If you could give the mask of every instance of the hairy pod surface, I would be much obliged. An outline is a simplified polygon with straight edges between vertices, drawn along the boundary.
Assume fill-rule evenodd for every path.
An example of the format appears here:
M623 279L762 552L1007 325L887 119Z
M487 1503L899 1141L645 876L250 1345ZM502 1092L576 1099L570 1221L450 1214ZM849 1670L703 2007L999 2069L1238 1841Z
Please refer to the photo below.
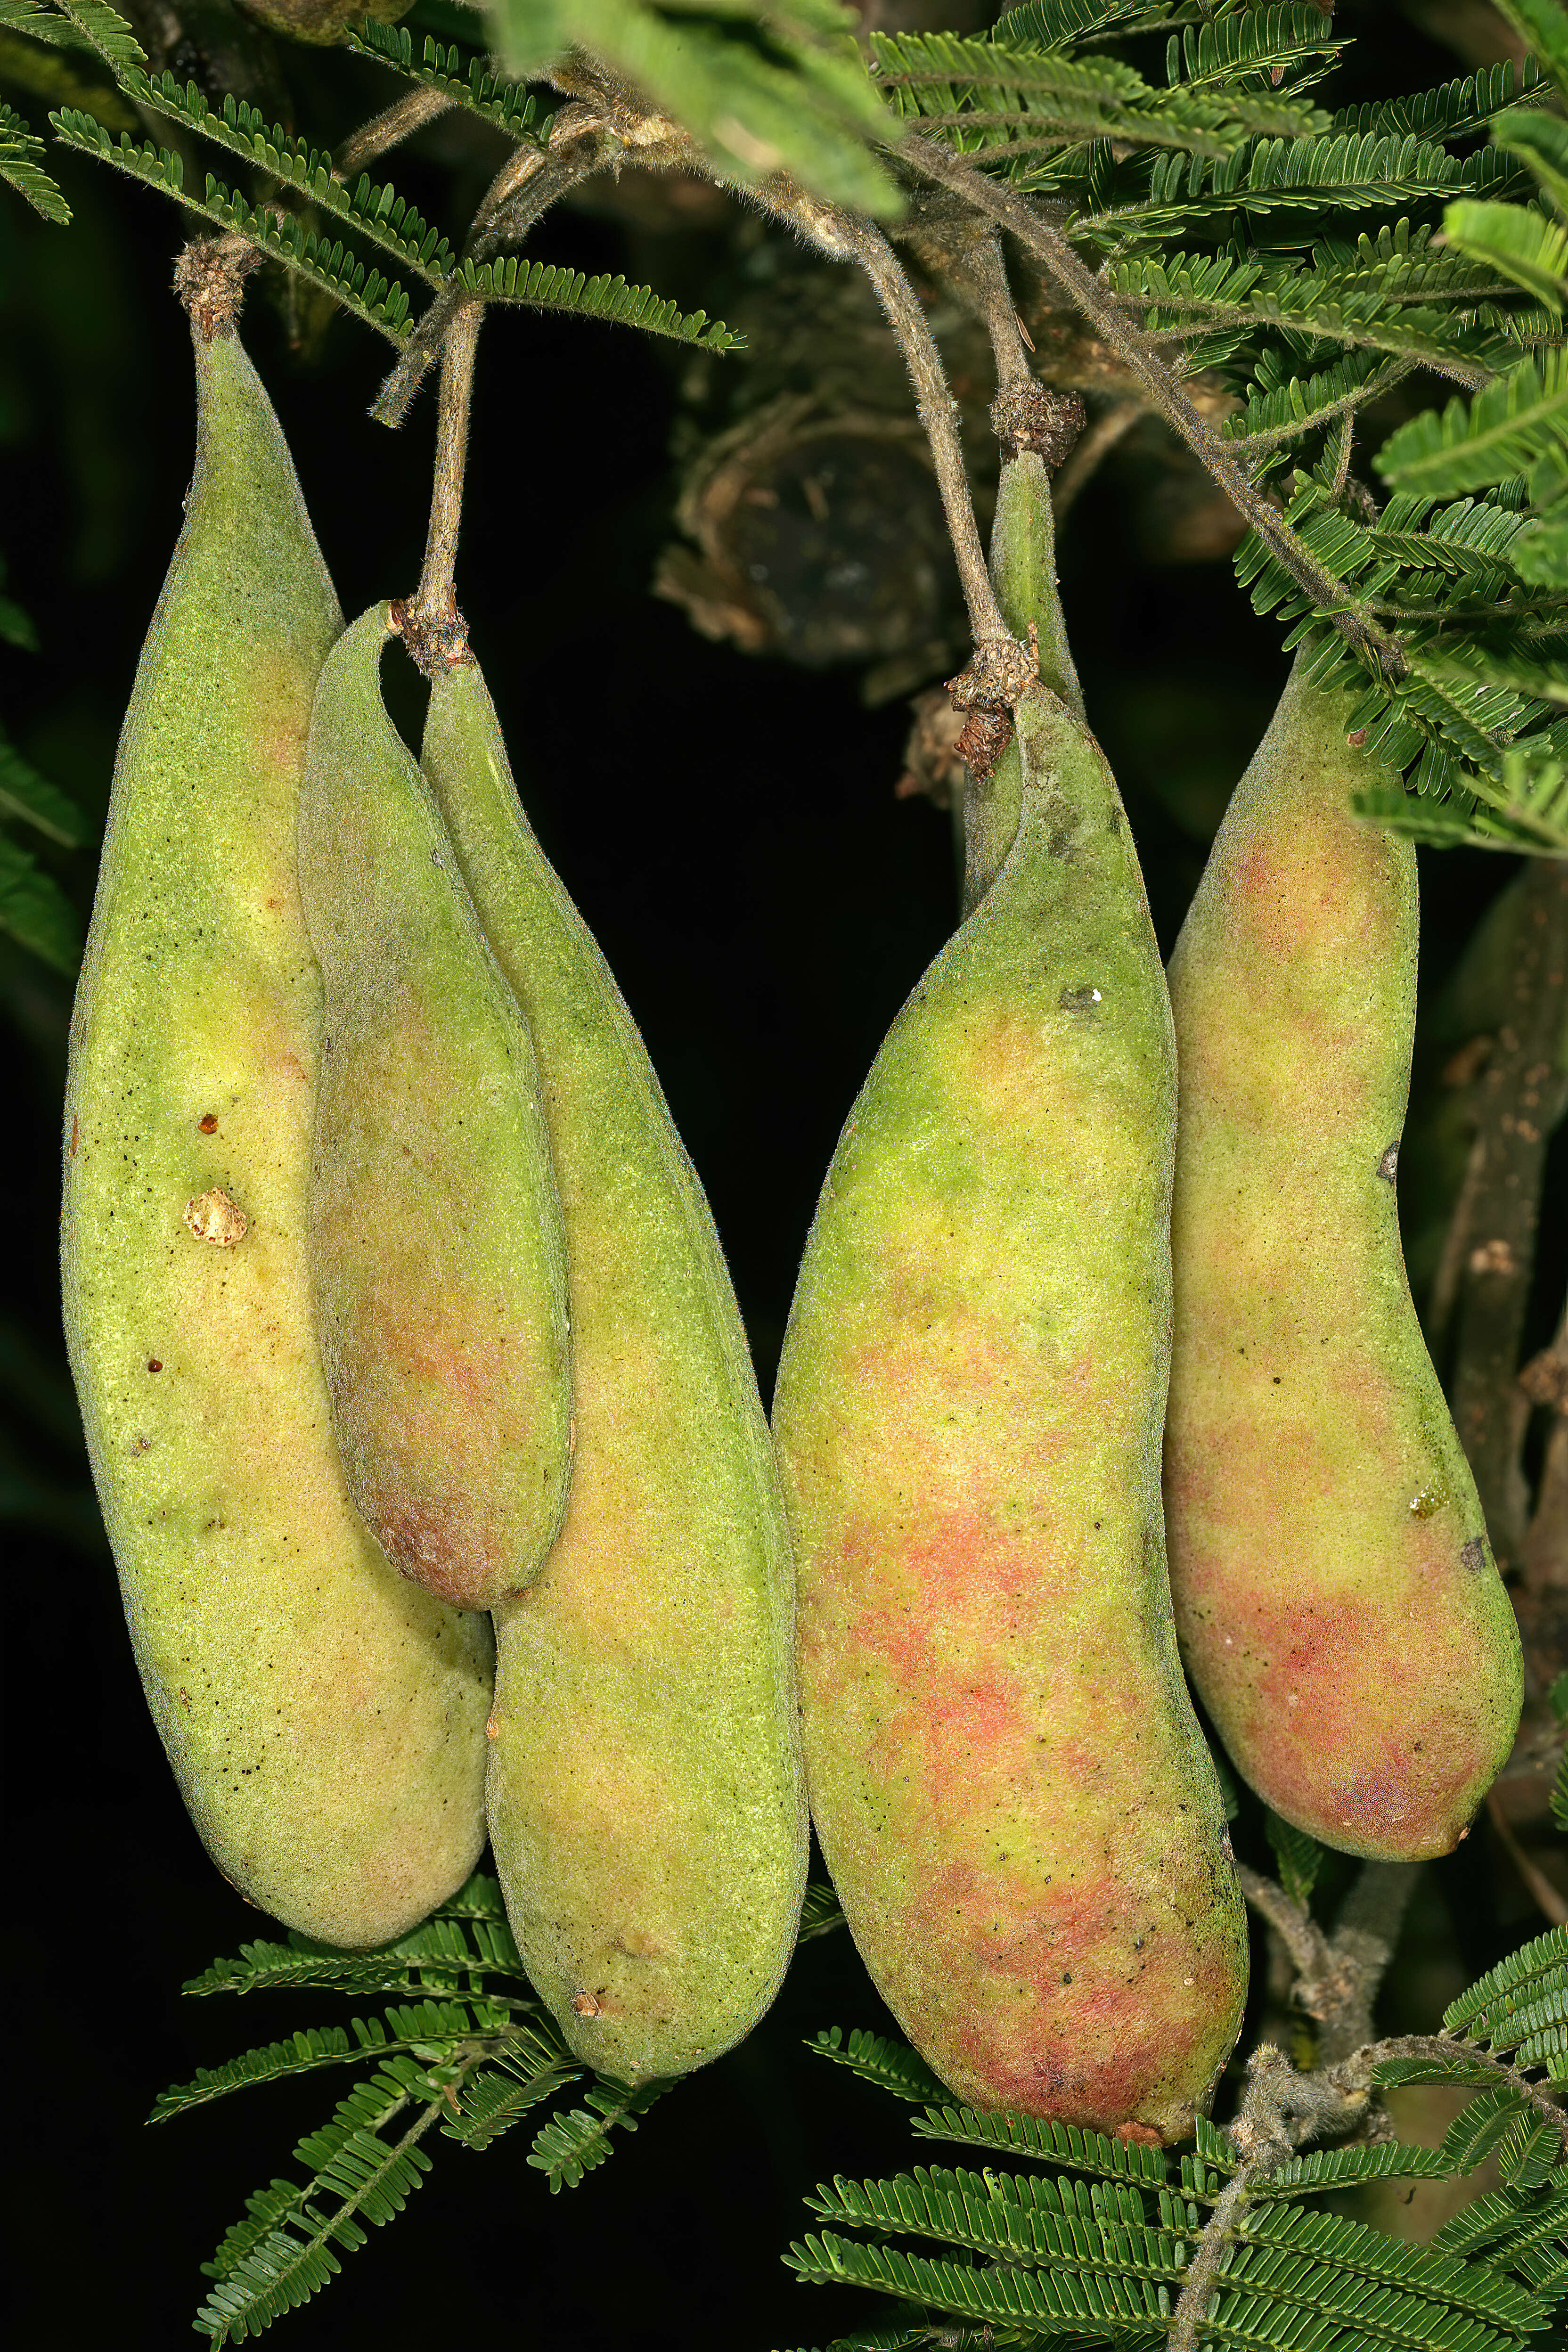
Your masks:
M1238 1769L1279 1815L1331 1846L1373 1859L1415 1859L1451 1850L1510 1750L1521 1710L1521 1658L1514 1612L1494 1568L1479 1499L1412 1305L1400 1243L1394 1180L1414 1036L1418 905L1414 846L1351 814L1350 793L1379 778L1345 739L1353 698L1308 687L1298 666L1224 820L1169 968L1182 1080L1173 1221L1176 1312L1164 1478L1173 1595L1188 1671Z
M195 343L199 445L184 525L143 652L120 745L98 892L73 1020L66 1113L62 1250L66 1331L93 1469L148 1701L193 1819L219 1868L249 1900L327 1943L363 1947L404 1933L463 1882L483 1845L481 1794L490 1656L489 1630L400 1581L363 1530L342 1479L319 1359L306 1263L305 1196L321 992L295 883L295 824L312 690L342 622L275 415L237 337Z
M1152 2139L1189 2131L1237 2035L1247 1981L1247 1938L1217 1780L1181 1679L1165 1570L1158 1479L1169 1339L1168 1210L1175 1090L1168 1001L1135 855L1114 783L1096 743L1053 694L1038 688L1016 712L1023 810L1000 874L925 975L891 1028L840 1139L807 1244L780 1368L773 1419L797 1558L803 1723L813 1818L857 1944L892 2013L942 2080L963 2099Z
M389 610L378 604L346 630L326 659L315 696L299 823L300 898L323 982L322 1034L308 1197L308 1246L326 1376L346 1478L362 1515L395 1569L443 1599L468 1609L489 1609L532 1580L563 1520L569 1477L570 1381L564 1235L528 1029L484 938L430 788L386 716L378 679Z
M498 1670L488 1797L491 1840L513 1929L530 1976L579 2055L623 2081L680 2074L720 2054L751 2029L773 2000L793 1948L805 1881L806 1831L795 1718L790 1554L775 1466L738 1312L710 1215L637 1031L602 957L523 818L483 677L470 662L436 677L422 755L488 937L528 1019L538 1060L566 1228L574 1372L575 1454L565 1522L536 1582L497 1612Z

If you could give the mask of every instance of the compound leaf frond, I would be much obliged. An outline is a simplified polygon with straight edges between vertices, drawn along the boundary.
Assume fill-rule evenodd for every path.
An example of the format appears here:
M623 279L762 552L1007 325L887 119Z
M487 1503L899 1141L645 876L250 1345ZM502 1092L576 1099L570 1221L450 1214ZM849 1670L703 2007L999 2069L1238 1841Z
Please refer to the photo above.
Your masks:
M465 60L456 45L445 47L435 38L426 35L419 58L414 57L414 36L407 27L371 18L346 30L350 46L427 87L438 90L454 103L494 124L514 140L546 147L553 117L539 114L537 101L522 84L496 74L480 56Z
M62 190L40 163L45 151L43 141L8 103L0 100L0 176L37 212L47 220L64 226L72 216Z
M718 320L710 320L705 310L683 315L672 299L658 297L648 286L631 286L621 275L588 277L571 268L535 262L517 256L478 265L468 258L455 274L458 280L486 299L571 312L581 317L630 325L718 354L744 348L744 339Z
M847 2040L837 2027L819 2033L806 2047L910 2103L932 2102L943 2097L942 2085L922 2059L907 2044L859 2029L851 2029Z

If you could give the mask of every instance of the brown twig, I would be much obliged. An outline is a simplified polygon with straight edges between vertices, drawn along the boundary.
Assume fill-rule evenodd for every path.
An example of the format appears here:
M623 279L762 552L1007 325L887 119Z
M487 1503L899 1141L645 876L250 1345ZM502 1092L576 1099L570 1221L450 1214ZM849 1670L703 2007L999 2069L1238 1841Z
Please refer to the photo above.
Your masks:
M1284 521L1270 499L1256 487L1237 456L1188 399L1173 374L1067 240L1036 206L922 134L910 134L900 145L900 159L963 196L1012 234L1043 263L1047 273L1140 382L1149 401L1195 456L1284 569L1352 643L1371 652L1386 676L1401 677L1406 666L1395 640L1347 600L1346 585L1325 568Z
M1456 1349L1449 1391L1456 1425L1474 1474L1495 1555L1504 1569L1517 1565L1525 1540L1531 1499L1520 1455L1531 1403L1516 1381L1533 1266L1546 1150L1553 1111L1561 1115L1563 1036L1568 1015L1568 864L1542 858L1522 882L1507 1014L1475 1089L1479 1129L1460 1205L1464 1221L1455 1311Z
M1255 2184L1291 2158L1308 2140L1327 2135L1342 2136L1359 2121L1368 2104L1364 2090L1342 2087L1321 2074L1299 2074L1279 2048L1264 2042L1247 2061L1247 2082L1237 2117L1226 2133L1240 2161L1216 2200L1197 2239L1173 2317L1167 2352L1195 2352L1238 2220L1252 2198Z
M1419 1864L1367 1863L1347 1897L1331 1937L1278 1883L1244 1864L1237 1864L1237 1877L1246 1900L1280 1935L1297 1974L1292 2001L1318 2024L1317 2053L1320 2065L1334 2064L1370 2038L1375 1995L1391 1959L1402 1920L1419 1874Z
M886 236L868 221L810 195L787 175L779 173L744 192L834 259L857 261L865 269L902 351L915 391L917 410L927 436L974 642L1009 638L991 583L976 522L958 429L958 408L948 386L941 355L921 306Z
M454 101L437 89L418 86L366 123L347 140L334 161L334 176L343 180L362 170L363 166L451 109Z
M1465 2062L1485 2071L1514 2090L1558 2135L1563 2159L1568 2159L1568 2115L1555 2092L1532 2081L1528 2074L1508 2062L1456 2038L1442 2034L1432 2036L1397 2036L1365 2044L1331 2071L1335 2084L1349 2093L1371 2084L1373 2069L1383 2061L1405 2058Z
M1111 448L1150 412L1146 403L1140 398L1114 403L1088 426L1053 481L1052 495L1054 518L1059 524Z
M617 143L612 126L585 106L572 106L556 117L548 152L531 146L519 146L501 166L477 210L468 233L465 257L481 262L506 243L518 243L560 197L610 160ZM393 370L384 381L370 413L376 420L395 427L402 424L427 371L444 345L449 323L468 290L453 279L438 293L420 320Z
M476 345L483 305L472 299L458 305L451 315L443 349L439 413L428 532L421 578L414 597L394 610L410 654L426 677L461 662L467 655L466 629L456 604L454 574L460 524Z

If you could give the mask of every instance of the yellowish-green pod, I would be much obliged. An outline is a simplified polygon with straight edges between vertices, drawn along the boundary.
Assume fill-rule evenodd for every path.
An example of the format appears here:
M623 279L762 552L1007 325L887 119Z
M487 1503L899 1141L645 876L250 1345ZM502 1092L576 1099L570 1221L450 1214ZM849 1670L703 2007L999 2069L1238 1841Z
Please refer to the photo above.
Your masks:
M792 1570L775 1466L737 1307L710 1213L630 1015L598 950L522 816L484 679L470 661L435 678L422 756L487 935L527 1017L538 1061L568 1241L576 1444L566 1521L537 1580L497 1613L498 1673L488 1796L490 1833L510 1919L529 1975L580 2056L626 2082L680 2074L717 2056L746 2033L769 2006L794 1948L807 1845L792 1672Z
M1013 747L966 797L971 910L893 1023L839 1140L808 1240L781 1360L773 1418L797 1560L803 1726L812 1815L852 1933L881 1994L915 2045L958 2097L1151 2140L1183 2137L1205 2105L1241 2021L1247 1943L1219 1788L1181 1675L1165 1564L1158 1481L1170 1318L1169 1208L1176 1083L1169 1004L1135 853L1113 778L1095 740L1063 698L1076 688L1054 584L1047 478L1037 457L1005 466L991 560L1005 616L1020 635L1034 622L1049 678L1018 708Z
M378 681L389 608L377 604L346 630L326 660L315 695L299 824L300 892L325 992L309 1195L309 1250L325 1371L347 1480L363 1517L395 1568L443 1599L469 1609L489 1609L531 1580L561 1525L569 1478L570 1390L564 1236L528 1029L485 941L429 786L387 718Z
M1297 666L1260 747L1234 793L1169 968L1180 1065L1180 1119L1173 1223L1175 1321L1164 1476L1173 1591L1186 1666L1237 1768L1279 1815L1335 1848L1388 1861L1442 1854L1454 1846L1510 1748L1521 1703L1517 1622L1491 1557L1479 1502L1410 1299L1394 1194L1415 1024L1418 904L1414 846L1352 814L1350 793L1389 778L1346 741L1353 698L1309 687Z
M150 630L121 737L99 888L73 1022L66 1115L62 1251L66 1331L97 1485L147 1697L189 1810L217 1865L241 1892L294 1928L336 1945L370 1946L405 1931L463 1882L482 1847L483 1733L491 1669L489 1630L399 1580L361 1525L342 1475L320 1363L306 1262L305 1194L321 997L295 879L295 824L312 691L342 622L275 415L237 337L195 341L199 446L184 530Z
M1175 1093L1169 1009L1136 856L1100 747L1057 698L1042 688L1018 709L1023 811L1001 873L916 987L886 1039L836 1150L806 1248L782 1357L773 1417L797 1559L803 1725L813 1819L854 1937L879 1990L914 2044L957 2097L1151 2140L1183 2137L1205 2105L1239 2026L1247 1942L1219 1787L1181 1677L1164 1560L1158 1474L1169 1343L1168 1206Z

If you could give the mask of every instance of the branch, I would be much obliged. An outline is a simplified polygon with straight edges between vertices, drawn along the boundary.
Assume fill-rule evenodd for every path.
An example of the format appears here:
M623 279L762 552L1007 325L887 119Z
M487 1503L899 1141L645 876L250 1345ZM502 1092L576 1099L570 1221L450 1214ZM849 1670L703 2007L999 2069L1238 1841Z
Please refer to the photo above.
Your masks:
M1373 654L1385 677L1404 676L1405 663L1397 643L1356 606L1347 604L1344 584L1326 569L1286 524L1269 499L1257 488L1234 454L1184 394L1174 376L1057 228L1026 201L919 133L908 135L899 148L901 159L957 193L1018 238L1044 265L1047 272L1142 384L1151 406L1161 414L1317 608L1329 614L1352 645Z
M1321 2065L1333 2065L1371 2038L1373 2004L1394 1948L1401 1923L1421 1867L1418 1864L1366 1863L1346 1899L1331 1938L1277 1883L1242 1864L1236 1867L1245 1899L1279 1933L1297 1973L1292 2001L1318 2023L1318 2055Z
M415 597L393 610L411 656L426 677L459 664L467 656L466 629L457 607L454 586L455 562L459 533L476 346L483 306L473 299L459 303L452 314L443 348L440 401L430 517L423 571Z
M1342 2135L1363 2116L1368 2103L1364 2088L1345 2088L1323 2074L1300 2074L1279 2048L1264 2042L1247 2059L1247 2084L1237 2117L1226 2133L1240 2160L1198 2236L1175 2308L1168 2337L1168 2352L1196 2352L1237 2217L1250 2200L1254 2184L1289 2161L1307 2140L1325 2135Z
M1500 2083L1510 2086L1558 2136L1563 2160L1568 2160L1568 2116L1552 2090L1536 2083L1522 2070L1456 2037L1441 2034L1433 2036L1398 2036L1366 2044L1331 2070L1334 2083L1352 2094L1363 2082L1370 2086L1373 2068L1381 2061L1403 2058L1426 2059L1451 2062L1458 2058L1490 2070Z
M571 106L556 118L548 152L525 144L514 150L493 180L471 223L465 257L482 261L504 244L520 242L554 202L610 159L618 142L611 124L584 106ZM370 412L376 420L394 427L402 424L427 371L443 346L455 311L467 299L467 289L450 280L420 319L397 363L384 382Z
M1327 1938L1305 1907L1292 1899L1279 1884L1239 1861L1234 1867L1245 1900L1276 1930L1284 1944L1296 1970L1299 1985L1322 1977L1331 1963Z
M449 110L455 102L436 89L415 88L365 124L347 141L334 162L335 176L346 180L363 166Z
M1144 401L1135 398L1113 403L1088 427L1053 482L1053 507L1056 522L1060 523L1110 450L1150 412Z
M1521 1348L1532 1275L1548 1138L1563 1086L1556 1067L1568 1006L1568 866L1558 860L1535 860L1522 883L1505 1021L1475 1089L1479 1129L1460 1205L1465 1220L1455 1314L1457 1346L1449 1392L1456 1425L1474 1474L1495 1556L1504 1571L1518 1563L1528 1525L1529 1492L1520 1456L1531 1402L1518 1384Z
M745 192L834 259L856 259L865 268L904 355L914 387L918 413L926 432L975 645L1000 640L1012 644L991 583L975 519L958 429L958 407L948 386L941 356L923 310L886 236L868 220L811 196L784 173L777 173Z

